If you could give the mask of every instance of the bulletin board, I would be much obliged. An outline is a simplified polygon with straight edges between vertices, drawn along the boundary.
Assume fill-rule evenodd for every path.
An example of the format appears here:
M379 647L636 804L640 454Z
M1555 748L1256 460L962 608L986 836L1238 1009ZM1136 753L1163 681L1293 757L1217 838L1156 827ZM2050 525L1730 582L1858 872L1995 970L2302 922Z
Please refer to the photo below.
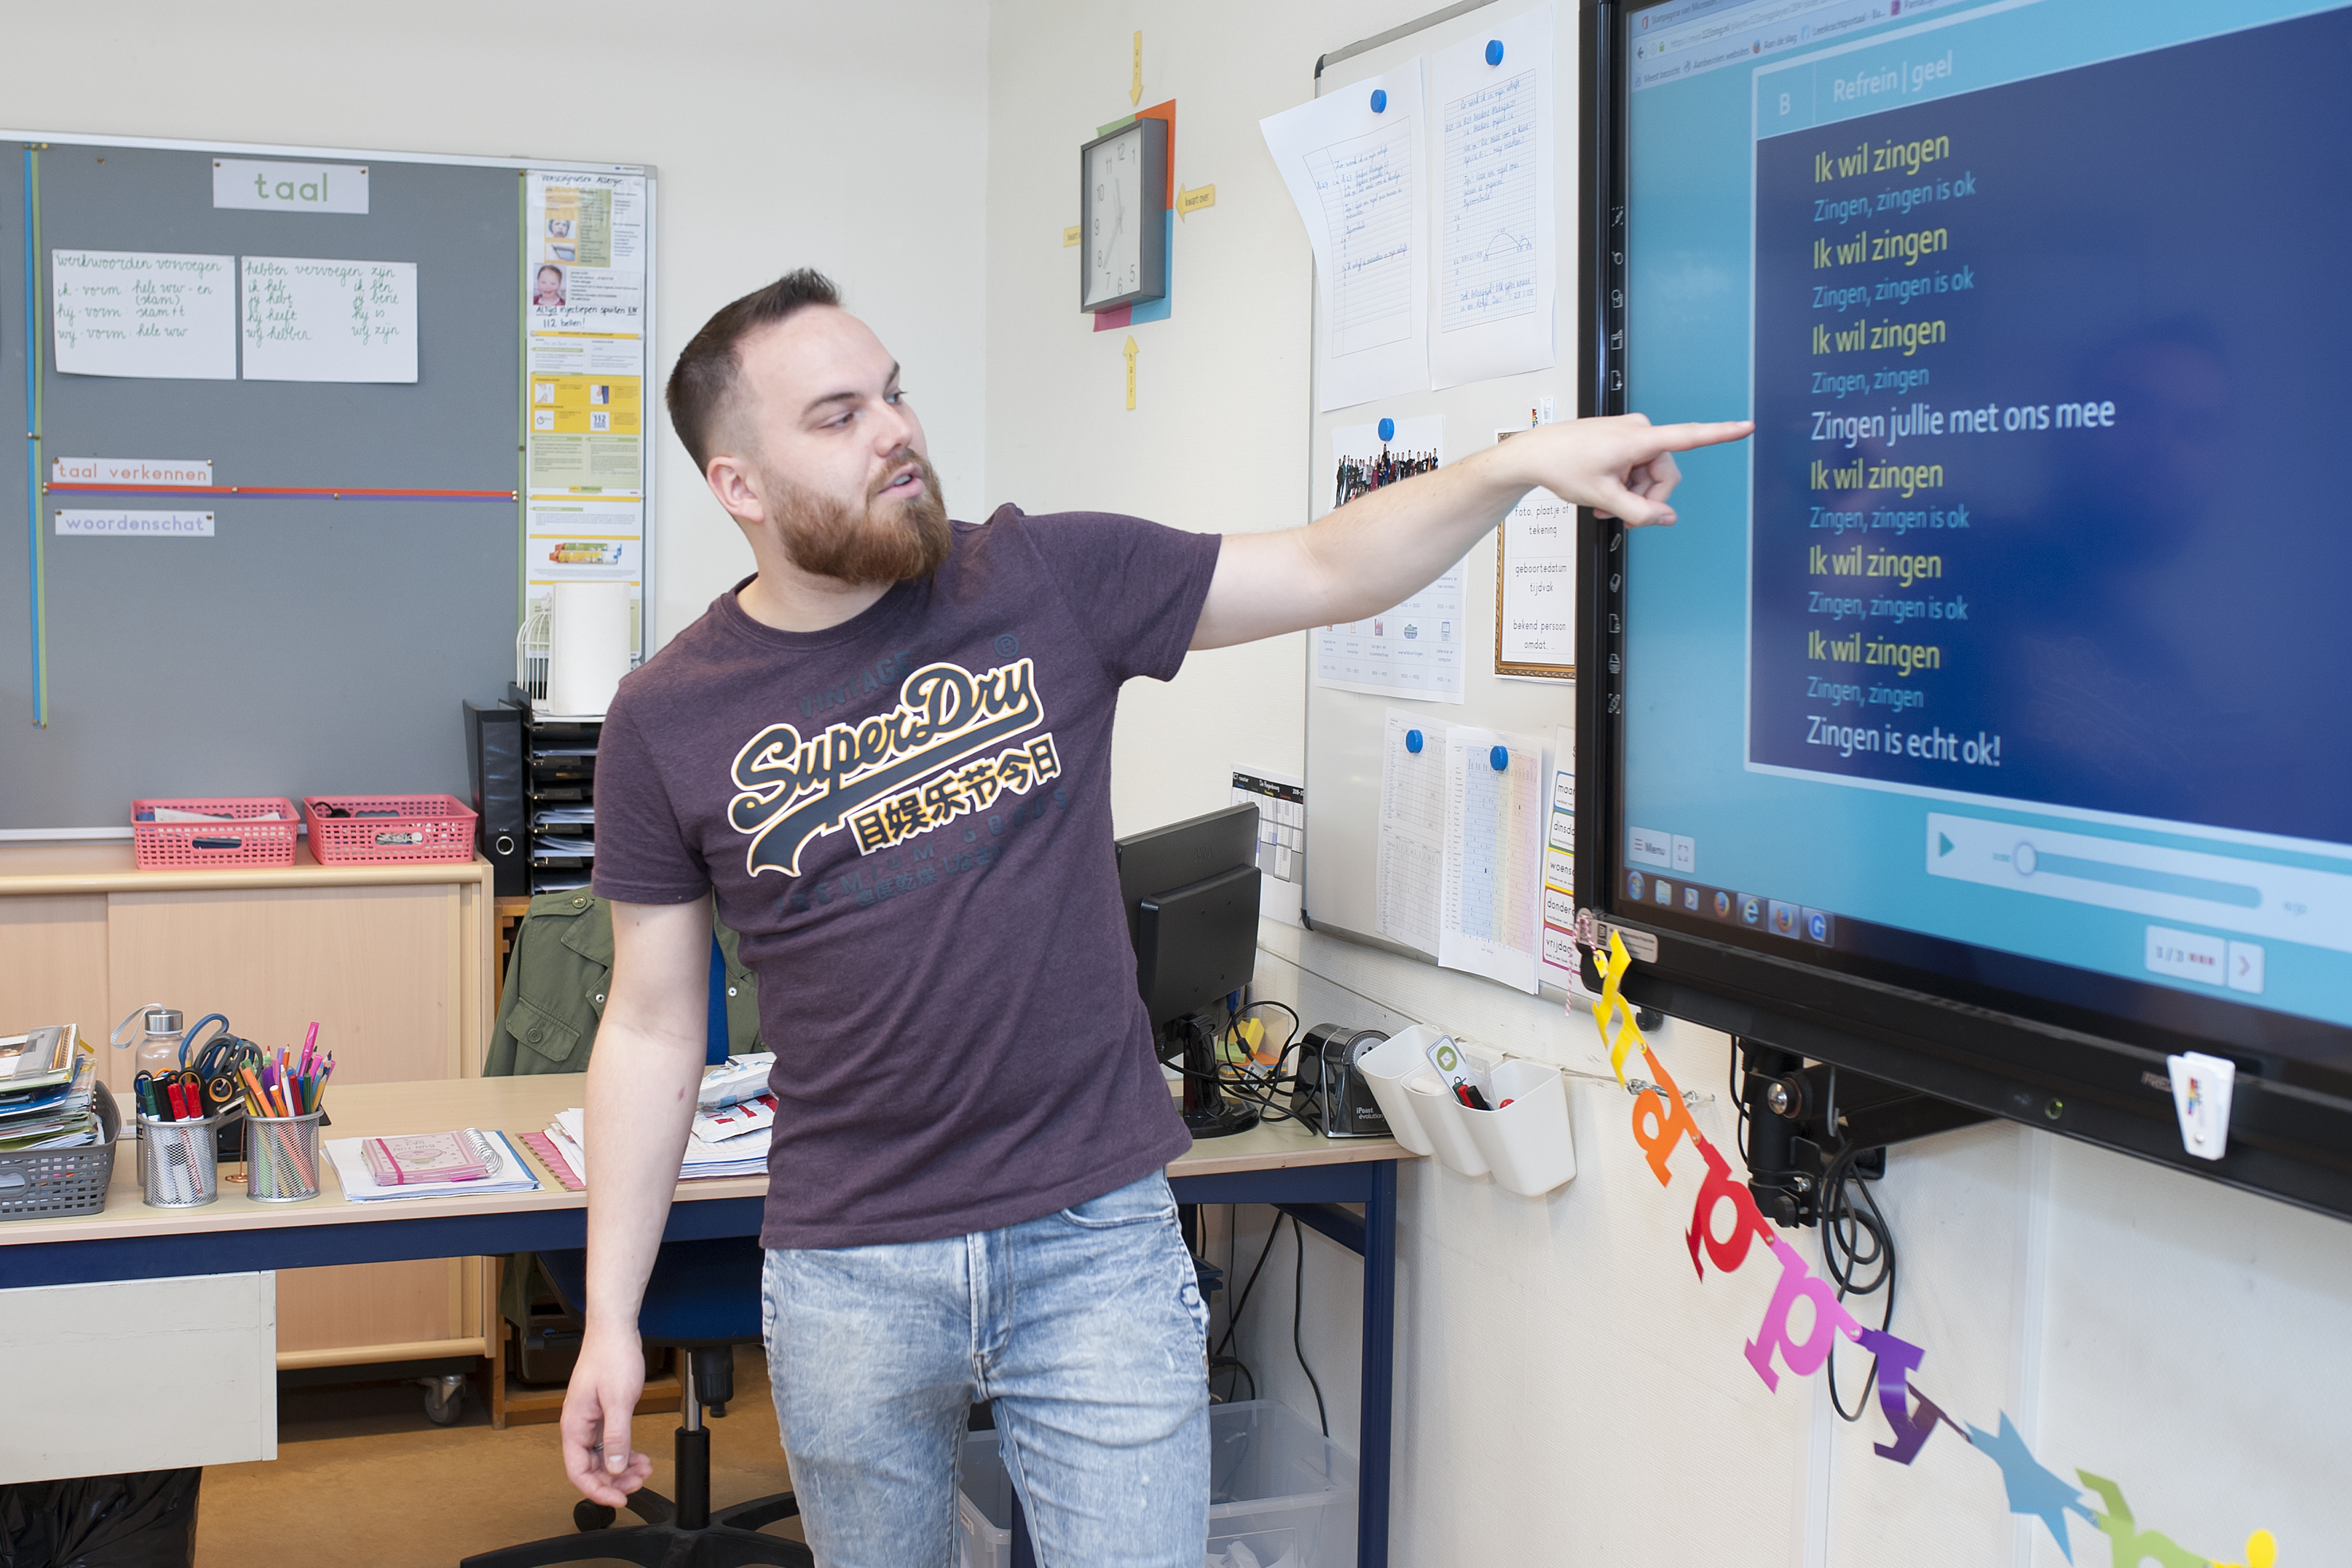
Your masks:
M6 133L0 147L0 392L35 440L0 442L0 518L16 546L0 553L0 836L127 834L133 798L468 791L460 702L499 699L512 676L525 578L527 173L587 165ZM413 380L254 380L255 343L242 341L246 374L213 378L77 374L60 368L55 281L65 251L399 263L398 284L413 289ZM268 160L365 170L365 211L278 210L216 205L215 169L225 160ZM94 514L178 518L179 534L75 533ZM113 459L114 468L59 473L58 460ZM169 493L141 482L159 476L194 482Z
M1386 713L1399 708L1439 724L1475 726L1544 738L1574 724L1574 684L1567 679L1506 678L1496 673L1497 542L1491 532L1464 560L1463 699L1460 704L1336 689L1314 683L1312 650L1307 704L1307 922L1314 928L1427 962L1430 954L1381 937L1378 910L1379 828ZM1313 517L1332 510L1335 431L1393 419L1402 433L1427 428L1417 421L1443 418L1443 462L1450 464L1494 444L1498 433L1524 429L1547 398L1564 418L1574 409L1577 353L1575 233L1577 33L1574 5L1555 6L1552 68L1555 206L1554 363L1550 368L1485 379L1323 411L1311 400L1307 459ZM1465 40L1484 40L1496 25L1528 13L1535 0L1500 0L1486 5L1451 7L1404 28L1322 56L1312 87L1318 99L1343 93Z

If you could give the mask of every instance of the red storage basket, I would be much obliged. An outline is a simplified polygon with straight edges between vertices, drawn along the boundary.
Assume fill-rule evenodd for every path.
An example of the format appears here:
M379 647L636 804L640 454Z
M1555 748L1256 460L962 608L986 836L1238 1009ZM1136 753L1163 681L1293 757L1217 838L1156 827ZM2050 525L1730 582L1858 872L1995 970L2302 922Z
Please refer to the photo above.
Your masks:
M321 864L449 862L468 861L474 858L476 814L448 795L306 797L302 804L313 857ZM324 816L327 808L340 808L354 814L347 818ZM388 816L358 816L362 813L392 813Z
M281 797L134 799L132 826L136 863L141 869L254 866L283 867L292 865L299 819L290 800ZM195 812L228 821L141 821L138 815L162 808ZM278 821L257 820L276 814Z

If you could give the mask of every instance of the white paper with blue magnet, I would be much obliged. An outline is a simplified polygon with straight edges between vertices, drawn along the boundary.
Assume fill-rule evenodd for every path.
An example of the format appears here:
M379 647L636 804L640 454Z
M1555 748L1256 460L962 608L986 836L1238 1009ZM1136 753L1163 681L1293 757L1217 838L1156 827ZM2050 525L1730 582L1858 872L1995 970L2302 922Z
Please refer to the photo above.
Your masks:
M1307 230L1317 267L1317 405L1323 412L1428 387L1428 180L1423 112L1422 61L1416 58L1388 73L1333 89L1320 98L1261 121L1261 130Z
M1438 388L1553 366L1556 362L1554 297L1559 264L1555 233L1553 12L1549 5L1478 32L1433 56L1431 63L1436 142L1436 296L1430 355L1432 384Z

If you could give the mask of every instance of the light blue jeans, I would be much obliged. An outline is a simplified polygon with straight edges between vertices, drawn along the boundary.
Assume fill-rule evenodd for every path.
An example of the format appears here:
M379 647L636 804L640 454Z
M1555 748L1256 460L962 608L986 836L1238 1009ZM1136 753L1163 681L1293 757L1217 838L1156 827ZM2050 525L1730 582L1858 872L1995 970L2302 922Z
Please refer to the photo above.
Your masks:
M1040 1568L1199 1568L1205 1558L1209 1476L1205 1352L1208 1319L1167 1181L1157 1173L1072 1208L1005 1228L946 1240L835 1249L770 1250L762 1279L765 1335L776 1407L809 1542L822 1568L948 1568L958 1561L956 1466L971 1402L994 1401L999 1448L1024 1506Z

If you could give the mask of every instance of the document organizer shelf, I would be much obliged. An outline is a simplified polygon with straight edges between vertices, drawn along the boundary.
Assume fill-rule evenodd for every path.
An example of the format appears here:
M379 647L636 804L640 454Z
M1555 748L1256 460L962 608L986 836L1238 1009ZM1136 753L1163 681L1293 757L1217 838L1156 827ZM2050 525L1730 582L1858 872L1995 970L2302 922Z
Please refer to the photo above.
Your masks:
M103 1211L121 1132L119 1113L110 1091L103 1084L97 1086L92 1099L100 1115L103 1143L89 1147L27 1152L0 1155L0 1220L61 1217Z
M320 864L461 862L474 858L476 814L450 795L306 797L302 805L313 856ZM340 808L355 814L348 818L325 816L328 808ZM360 816L362 813L391 812L394 815Z
M177 798L135 799L132 803L135 860L141 869L292 865L299 820L289 799L283 798L245 797L209 799ZM162 808L194 812L231 821L141 821L138 815Z

